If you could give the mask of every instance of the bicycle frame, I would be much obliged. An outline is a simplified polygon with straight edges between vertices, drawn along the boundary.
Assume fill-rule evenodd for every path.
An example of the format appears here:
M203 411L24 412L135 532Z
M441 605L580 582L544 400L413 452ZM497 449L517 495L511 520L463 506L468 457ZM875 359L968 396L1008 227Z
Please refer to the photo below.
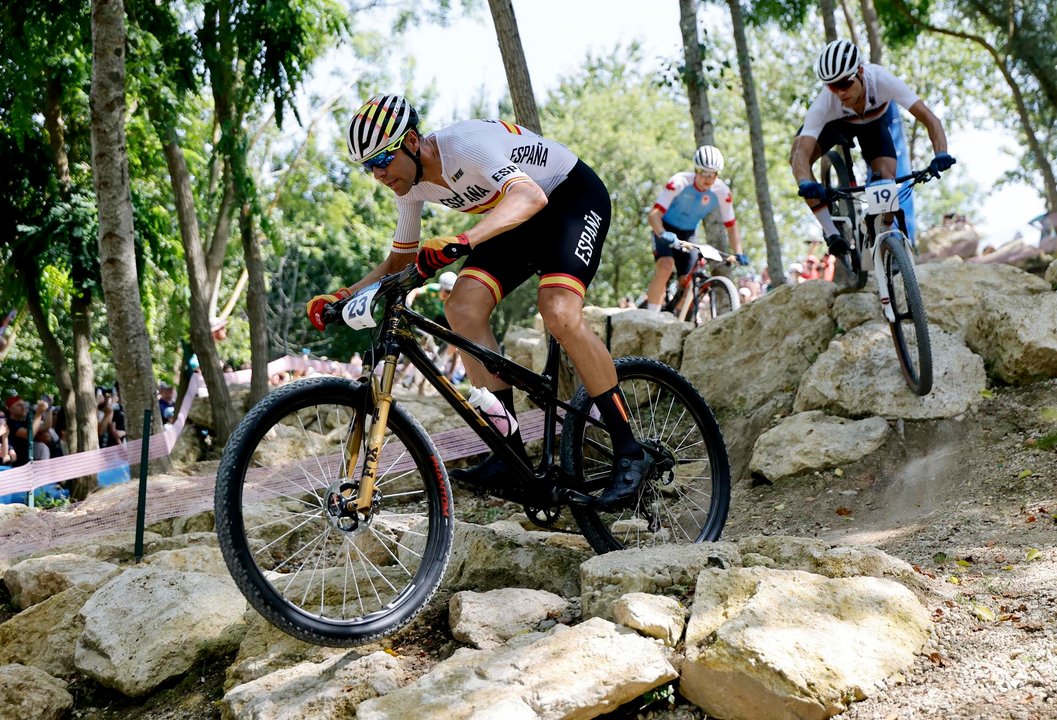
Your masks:
M375 419L370 436L355 509L366 518L371 514L374 486L388 412L393 400L392 390L399 356L403 354L491 450L513 470L526 499L540 507L550 507L565 502L588 502L590 497L561 484L573 480L561 465L555 462L558 410L575 414L598 426L603 424L557 397L560 346L553 337L549 338L548 352L544 373L539 374L424 317L406 306L406 290L398 279L393 281L402 288L385 299L385 310L375 346L374 357L381 357L382 372L380 381L371 381ZM537 469L532 468L514 452L503 436L463 396L427 356L414 337L413 328L450 344L479 361L488 371L513 386L525 391L533 402L544 410L543 457ZM362 437L362 431L353 431L346 449L346 467L354 467L358 459L358 446L350 447ZM353 296L331 306L336 311L358 296ZM365 375L373 377L374 365L364 365ZM392 277L401 278L409 274L405 271Z

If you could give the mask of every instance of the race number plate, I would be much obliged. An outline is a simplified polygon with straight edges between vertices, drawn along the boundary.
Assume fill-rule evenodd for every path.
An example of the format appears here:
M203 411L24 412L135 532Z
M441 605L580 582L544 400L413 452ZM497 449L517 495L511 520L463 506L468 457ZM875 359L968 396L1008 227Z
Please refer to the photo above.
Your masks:
M380 282L376 282L363 288L353 296L343 308L342 315L344 321L350 328L358 330L375 327L376 323L371 312L374 298L380 286Z
M899 189L897 184L893 182L886 182L867 186L865 192L867 203L867 213L873 215L891 212L899 209Z

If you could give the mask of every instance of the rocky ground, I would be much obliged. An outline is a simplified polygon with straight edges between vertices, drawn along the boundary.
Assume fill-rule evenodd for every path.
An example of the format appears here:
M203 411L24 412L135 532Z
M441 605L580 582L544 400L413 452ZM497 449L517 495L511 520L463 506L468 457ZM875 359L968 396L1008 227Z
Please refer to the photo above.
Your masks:
M882 450L855 464L770 485L752 485L746 477L736 482L724 540L762 533L815 537L838 544L873 545L916 566L936 592L925 599L935 621L935 639L907 674L891 679L888 687L855 705L843 716L857 720L891 720L897 718L1057 718L1057 427L1057 380L1018 389L999 389L958 420L905 424ZM76 702L72 717L96 720L180 720L219 718L224 669L230 657L207 662L164 692L143 701L128 700L85 680L71 686ZM446 597L440 597L414 626L394 639L392 649L425 669L460 646L446 631ZM607 716L620 720L700 720L704 713L677 697L656 693ZM514 506L461 493L456 497L461 519L488 522L515 514Z

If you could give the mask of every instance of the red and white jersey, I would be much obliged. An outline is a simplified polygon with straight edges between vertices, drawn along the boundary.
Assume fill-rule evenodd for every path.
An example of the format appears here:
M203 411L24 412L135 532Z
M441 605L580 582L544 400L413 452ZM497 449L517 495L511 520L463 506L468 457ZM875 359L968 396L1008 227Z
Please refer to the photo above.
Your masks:
M667 224L684 231L693 231L704 218L717 209L726 228L734 226L735 222L732 193L726 183L717 178L707 191L698 191L694 186L695 172L681 172L672 176L657 197L654 207L663 213L662 220Z
M901 80L879 65L868 63L864 65L863 81L866 97L864 112L860 115L842 103L836 93L824 88L811 105L806 115L801 135L814 138L818 138L824 126L831 121L842 119L855 124L863 124L875 120L883 115L888 110L889 102L894 101L903 107L908 109L921 98Z
M396 198L399 214L392 249L393 253L412 253L417 251L421 232L421 214L424 201L433 202L460 212L483 214L495 207L514 184L532 179L549 196L566 177L579 158L562 144L545 138L515 124L494 120L471 120L457 123L433 133L439 151L444 177L450 188L423 181L412 187L406 195Z

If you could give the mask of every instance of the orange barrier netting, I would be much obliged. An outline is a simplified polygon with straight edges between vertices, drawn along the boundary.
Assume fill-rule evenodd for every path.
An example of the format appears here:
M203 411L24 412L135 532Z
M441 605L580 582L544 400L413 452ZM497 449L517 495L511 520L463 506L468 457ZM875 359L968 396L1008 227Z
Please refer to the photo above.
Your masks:
M138 498L138 482L125 482L110 486L67 508L27 513L4 524L0 531L0 559L21 557L57 547L88 543L93 538L113 533L134 531ZM212 510L215 474L182 477L163 475L148 480L145 517L147 526L163 520ZM488 447L466 426L431 435L442 460L447 462L483 453ZM267 478L250 477L254 492L265 496L276 482L304 474L296 469L298 461L258 471ZM543 437L544 417L542 410L531 410L518 417L523 436L527 442ZM383 453L382 470L395 471L412 462L398 443ZM394 467L385 468L386 458L393 458ZM335 458L327 462L331 465L341 461ZM183 404L180 412L186 417ZM41 461L39 466L53 461ZM130 534L129 541L131 553L132 539Z
M140 462L142 441L138 439L115 446L95 451L72 454L41 461L36 461L0 473L0 496L22 492L32 492L43 486L61 482ZM194 399L205 384L201 373L193 373L174 422L169 428L151 436L148 451L151 460L169 456L184 427ZM352 372L353 367L347 364L313 359L303 356L287 355L268 364L268 375L289 370L304 370L311 368L320 372L330 372L337 370ZM224 374L227 385L249 383L251 369Z

